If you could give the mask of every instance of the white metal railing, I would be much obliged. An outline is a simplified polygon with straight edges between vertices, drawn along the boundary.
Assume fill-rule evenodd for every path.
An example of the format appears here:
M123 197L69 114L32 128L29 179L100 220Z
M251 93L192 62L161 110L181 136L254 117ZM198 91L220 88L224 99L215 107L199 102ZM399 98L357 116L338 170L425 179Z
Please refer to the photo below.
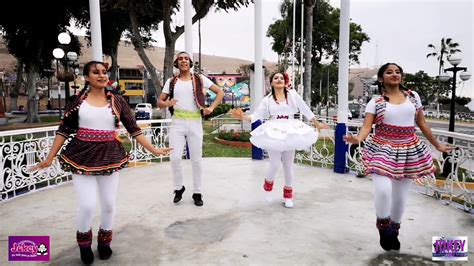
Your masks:
M49 186L56 185L72 180L70 174L62 171L57 160L48 168L37 171L31 171L30 169L39 162L45 159L49 152L54 139L57 126L18 130L4 131L0 132L0 173L2 173L0 180L0 201L2 201ZM167 141L168 137L168 131L171 119L163 119L161 120L154 120L136 121L142 129L144 134L152 144L158 147L163 147ZM158 157L150 153L129 136L123 126L119 131L119 136L123 139L126 146L129 146L130 162L149 162L156 159L161 160L167 156L162 156Z
M435 177L415 181L416 183L425 187L425 194L441 199L445 199L447 204L457 201L464 206L464 210L468 212L474 208L474 193L473 189L474 181L474 136L465 134L451 132L442 130L432 129L433 133L440 143L448 143L448 137L452 137L455 150L443 158L443 154L437 151L426 139L419 129L417 133L429 147L435 162L438 177L445 167L448 167L447 172L450 172L445 179L438 179ZM334 166L334 129L336 122L332 118L322 117L319 119L334 128L330 130L323 130L320 134L318 141L313 145L309 151L297 151L295 158L297 163L309 164L327 168ZM347 166L350 171L360 177L364 176L363 166L360 160L361 152L365 142L358 145L350 145L346 154L347 162ZM362 125L362 121L358 120L353 120L346 123L348 131L353 134L357 134Z
M0 180L0 201L4 200L48 186L60 184L71 179L69 175L62 171L57 161L49 168L34 172L28 171L31 167L46 157L52 144L57 126L40 128L0 132L0 172L4 174ZM425 140L429 146L439 172L444 166L449 167L449 175L442 181L432 178L415 181L425 187L425 193L434 197L447 199L447 203L454 201L462 202L466 211L472 210L474 203L474 193L468 184L474 182L474 136L433 129L431 130L440 142L446 143L449 136L453 138L456 149L445 158ZM328 168L334 166L334 129L321 131L318 141L307 151L300 151L296 153L295 159L297 163L301 163ZM155 146L164 146L168 138L168 131L171 119L155 120L139 121L145 135ZM162 160L165 156L157 157L144 150L142 146L137 144L135 140L130 138L124 129L120 129L120 134L130 146L129 150L131 162L147 162L157 159ZM357 145L350 145L347 154L347 166L353 173L362 176L364 171L359 157L364 143ZM235 119L218 117L211 121L216 124L216 131L228 121L235 125L241 123ZM352 120L347 125L349 131L357 134L362 124L361 121ZM336 122L332 119L319 118L334 128ZM419 136L424 139L423 135L418 132Z

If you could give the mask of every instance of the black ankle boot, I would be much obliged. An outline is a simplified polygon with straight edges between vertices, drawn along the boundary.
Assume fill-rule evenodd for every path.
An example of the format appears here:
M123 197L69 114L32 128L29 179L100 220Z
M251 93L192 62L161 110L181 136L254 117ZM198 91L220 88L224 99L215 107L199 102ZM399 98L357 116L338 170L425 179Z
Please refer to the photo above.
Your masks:
M90 246L88 247L80 247L80 254L81 260L84 264L88 265L93 263L94 259L94 255Z
M400 247L401 245L398 238L400 226L400 223L398 223L391 221L390 224L390 228L392 231L392 250L400 250Z
M100 229L98 233L98 243L97 250L98 248L99 258L102 260L106 260L110 258L112 254L113 253L111 247L110 249L110 244L112 240L112 230L108 230Z
M203 204L202 195L199 193L195 193L192 195L193 201L194 199L194 204L197 206L203 206Z
M390 218L379 219L378 217L376 224L378 231L379 229L380 241L380 245L384 250L389 251L392 249L392 231L389 226L390 220Z
M77 241L80 249L80 255L81 259L84 264L92 264L94 260L94 255L91 248L92 240L92 230L87 231L89 232L81 232L77 231L76 236Z
M185 190L185 187L184 184L180 190L175 190L174 193L175 194L173 202L176 203L178 203L182 198L182 196Z

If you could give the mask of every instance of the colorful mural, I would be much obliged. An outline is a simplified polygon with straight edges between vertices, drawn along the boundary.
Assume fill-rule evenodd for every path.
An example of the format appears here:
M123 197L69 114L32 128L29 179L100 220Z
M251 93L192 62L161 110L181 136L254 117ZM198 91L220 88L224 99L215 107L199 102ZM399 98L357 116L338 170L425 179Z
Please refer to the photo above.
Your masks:
M218 86L224 91L224 98L223 103L231 104L236 107L248 107L250 104L250 99L249 80L245 80L239 75L209 75L208 77ZM208 91L207 101L213 101L216 95L212 91Z

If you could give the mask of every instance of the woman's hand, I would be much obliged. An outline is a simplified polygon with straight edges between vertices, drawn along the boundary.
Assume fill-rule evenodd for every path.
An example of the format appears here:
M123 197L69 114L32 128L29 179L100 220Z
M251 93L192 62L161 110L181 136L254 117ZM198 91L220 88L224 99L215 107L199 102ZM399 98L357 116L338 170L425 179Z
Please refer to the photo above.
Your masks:
M228 112L232 117L237 119L239 120L243 120L245 115L244 114L243 110L240 108L236 109L232 109L228 111L230 112Z
M154 150L152 153L157 156L164 155L166 155L173 150L173 148L163 147L164 148L159 148Z
M360 140L359 140L358 136L355 136L351 134L347 135L345 135L343 136L343 140L347 143L356 144L356 145L360 143L362 141Z
M314 121L313 122L313 126L319 130L326 129L330 129L330 127L326 124L320 122Z
M445 144L440 144L435 148L439 151L443 153L447 153L453 150L454 148L455 147L444 145Z
M52 165L53 159L54 158L48 158L48 156L45 160L40 162L34 166L30 168L30 171L35 171L43 169L48 167Z

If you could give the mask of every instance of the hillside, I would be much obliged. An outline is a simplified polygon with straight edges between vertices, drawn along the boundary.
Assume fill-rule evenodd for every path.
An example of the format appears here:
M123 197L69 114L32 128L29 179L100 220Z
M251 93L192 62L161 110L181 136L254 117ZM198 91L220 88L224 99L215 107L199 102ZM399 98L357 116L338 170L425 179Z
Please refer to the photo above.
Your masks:
M251 61L228 57L206 55L202 54L202 67L212 73L221 73L224 71L227 73L235 73L239 66L243 64L248 64L252 63ZM133 46L123 41L120 42L118 52L118 62L120 67L129 68L134 68L143 64ZM14 70L16 59L9 54L2 39L0 38L0 69L3 68L10 72ZM146 52L154 66L159 70L163 69L163 65L165 49L160 47L154 47ZM91 60L92 54L91 48L87 46L87 42L84 37L80 37L82 45L82 55L79 56L79 62L83 64ZM275 67L275 63L264 62L264 65L272 69ZM199 54L195 53L193 57L197 60Z

